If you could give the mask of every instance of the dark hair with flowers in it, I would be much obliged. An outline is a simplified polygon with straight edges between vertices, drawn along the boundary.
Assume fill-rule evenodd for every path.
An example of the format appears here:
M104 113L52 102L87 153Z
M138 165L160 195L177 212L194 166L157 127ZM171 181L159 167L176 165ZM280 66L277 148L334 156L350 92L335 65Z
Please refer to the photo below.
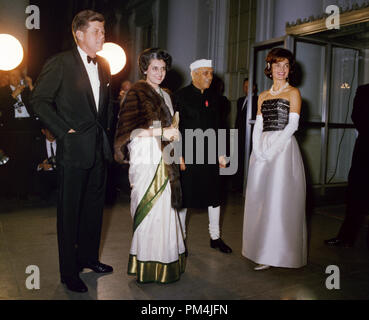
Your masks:
M290 68L288 78L294 73L295 69L295 58L294 58L292 53L288 50L283 48L274 48L269 52L265 61L266 61L267 65L264 71L264 73L268 78L272 78L272 64L275 63L279 62L285 59L289 61Z

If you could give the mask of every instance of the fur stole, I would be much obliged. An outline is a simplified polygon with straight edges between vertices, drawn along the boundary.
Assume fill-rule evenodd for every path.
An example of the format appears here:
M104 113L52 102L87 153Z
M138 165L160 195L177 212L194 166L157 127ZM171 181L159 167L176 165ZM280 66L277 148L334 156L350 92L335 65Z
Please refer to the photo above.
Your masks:
M164 99L145 81L141 80L134 84L127 94L120 108L117 125L114 146L114 158L118 163L122 163L129 158L127 147L130 141L132 131L139 129L148 129L152 126L154 121L160 121L163 128L171 125L172 121L172 117L168 108L165 103ZM171 193L172 197L171 202L173 208L180 209L182 204L182 194L181 190L179 168L177 164L174 163L170 164L165 164L168 174L171 186ZM162 150L171 142L161 141L161 146Z

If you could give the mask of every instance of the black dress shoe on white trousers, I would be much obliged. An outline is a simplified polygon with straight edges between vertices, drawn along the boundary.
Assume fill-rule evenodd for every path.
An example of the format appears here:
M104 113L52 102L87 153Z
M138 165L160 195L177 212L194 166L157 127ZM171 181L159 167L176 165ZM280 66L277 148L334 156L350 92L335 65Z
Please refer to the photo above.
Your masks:
M217 249L218 248L221 252L228 253L232 253L232 249L224 243L224 242L221 238L217 238L219 239L213 240L211 238L210 243L211 248Z

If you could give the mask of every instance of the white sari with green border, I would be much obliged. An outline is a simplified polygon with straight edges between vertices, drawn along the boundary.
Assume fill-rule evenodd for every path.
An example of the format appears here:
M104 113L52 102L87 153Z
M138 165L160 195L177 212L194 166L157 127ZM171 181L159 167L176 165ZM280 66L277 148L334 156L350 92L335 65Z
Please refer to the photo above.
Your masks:
M128 268L128 273L137 276L137 281L141 283L153 282L166 283L178 281L185 268L185 247L179 218L176 210L171 207L171 187L162 157L162 153L157 140L153 137L136 137L129 143L130 160L129 177L131 185L131 213L133 220L133 228L134 232L130 252Z

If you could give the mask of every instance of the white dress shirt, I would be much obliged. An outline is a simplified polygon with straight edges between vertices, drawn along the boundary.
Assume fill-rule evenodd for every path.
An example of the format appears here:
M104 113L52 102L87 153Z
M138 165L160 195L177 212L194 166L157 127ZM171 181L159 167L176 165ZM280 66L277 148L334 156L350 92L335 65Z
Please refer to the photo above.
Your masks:
M54 153L54 157L56 154L56 149L57 147L56 140L55 140L52 142L48 140L45 137L45 141L47 153L47 158L53 157L52 156L53 154L51 150L51 146L52 146ZM38 171L42 170L41 169L38 165L37 170ZM53 170L53 168L50 168L49 171Z
M87 53L85 53L78 45L77 48L81 57L89 77L90 83L92 89L95 102L97 111L98 111L99 102L99 98L100 84L98 72L98 63L95 64L91 61L89 64L87 61Z
M45 139L47 151L47 155L49 159L53 154L51 150L51 146L52 146L54 154L55 157L56 153L57 144L56 146L56 140L55 140L52 142L46 139Z

